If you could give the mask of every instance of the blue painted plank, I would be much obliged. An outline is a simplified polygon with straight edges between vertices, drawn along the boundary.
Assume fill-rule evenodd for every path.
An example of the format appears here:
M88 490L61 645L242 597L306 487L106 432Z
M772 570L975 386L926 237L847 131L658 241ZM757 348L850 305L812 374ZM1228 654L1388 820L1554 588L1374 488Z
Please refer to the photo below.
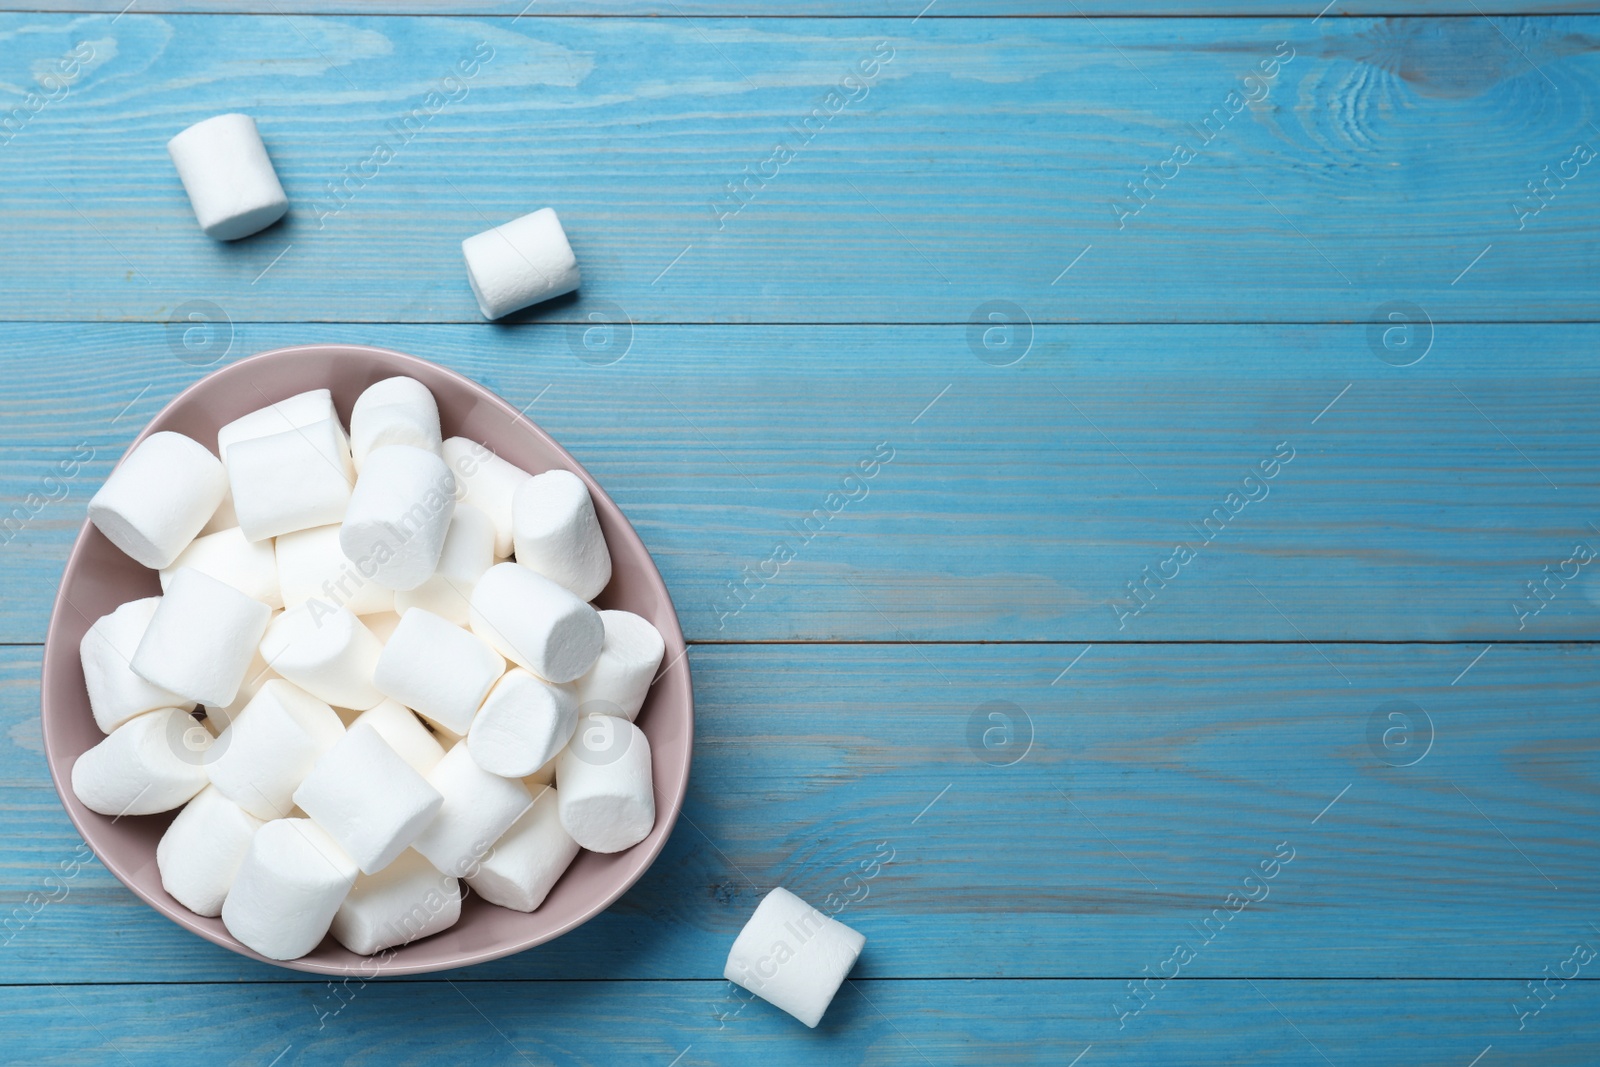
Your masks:
M1304 4L1288 0L1204 0L1198 3L1181 3L1176 0L1077 0L1069 9L1039 0L864 0L786 0L782 3L745 0L599 0L593 3L496 3L491 0L386 0L382 3L355 5L349 0L288 0L284 3L229 3L224 0L141 0L135 10L167 14L184 12L272 15L346 15L358 10L360 14L441 15L520 21L556 17L628 15L663 19L726 16L755 19L798 18L892 18L910 22L956 18L1017 17L1066 19L1096 17L1181 18L1246 15L1305 19L1338 18L1356 15L1499 15L1597 12L1593 0L1498 0L1482 5L1466 0L1341 0ZM119 13L127 6L124 0L0 0L0 10Z
M605 915L549 945L451 977L709 979L720 976L728 946L764 892L780 883L863 930L873 945L859 972L864 978L1133 978L1166 972L1175 944L1193 949L1185 977L1537 978L1600 914L1593 708L1600 697L1600 645L1497 645L1490 650L1424 645L1094 645L706 646L690 650L697 700L696 764L684 817L654 868ZM304 976L244 960L160 919L92 861L63 881L81 847L45 776L36 725L37 649L0 649L0 805L11 829L0 840L0 912L13 922L0 955L0 983L291 980Z
M315 340L390 345L459 369L523 406L573 451L618 500L656 556L691 640L1422 640L1593 639L1600 635L1600 587L1577 547L1600 544L1600 439L1593 430L1600 380L1582 360L1600 339L1595 326L1453 325L1410 335L1427 357L1404 369L1381 360L1364 326L1037 327L1025 359L1004 368L980 360L964 327L640 327L613 332L614 348L585 349L583 328L238 324L229 351L197 349L200 361ZM41 641L60 569L88 498L136 431L169 397L207 370L174 355L182 331L158 325L0 325L0 521L9 516L0 558L8 610L0 615L0 641ZM852 477L882 449L894 451L871 480ZM51 472L90 452L77 477L58 484ZM579 357L624 348L625 359L601 367ZM779 541L795 549L794 560L772 562Z
M209 300L248 320L478 321L457 250L462 238L546 203L560 209L586 274L581 296L531 314L565 322L621 310L637 322L964 322L1001 299L1044 321L1372 321L1399 299L1441 320L1592 319L1596 186L1585 160L1600 135L1586 117L1600 27L1589 17L891 20L495 19L138 15L3 15L8 50L0 100L9 109L58 60L86 44L95 54L0 147L8 226L0 234L0 319L165 319L186 301ZM241 244L221 246L199 234L162 145L187 123L228 108L256 114L295 207L288 222ZM495 54L467 81L447 81L481 44ZM418 133L398 135L395 124L419 106ZM867 63L872 83L846 82Z

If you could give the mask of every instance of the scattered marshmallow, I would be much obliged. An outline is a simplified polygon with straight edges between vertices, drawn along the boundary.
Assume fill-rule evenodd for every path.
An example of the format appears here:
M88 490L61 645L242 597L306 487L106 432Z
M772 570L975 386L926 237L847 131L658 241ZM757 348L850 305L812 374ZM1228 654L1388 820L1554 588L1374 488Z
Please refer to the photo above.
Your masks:
M644 733L628 719L604 715L583 715L570 742L557 759L556 778L560 788L559 813L563 827L583 847L599 853L615 853L639 843L649 834L656 820L650 745Z
M227 479L222 462L201 444L181 434L164 431L150 435L127 454L88 503L88 518L114 545L141 565L155 569L167 568L205 525L227 492Z
M206 785L205 761L213 738L187 711L169 707L130 719L76 759L71 772L72 791L91 810L110 816L143 815L172 810L191 798Z
M330 706L283 679L268 680L254 698L217 739L218 754L208 762L210 780L223 794L260 819L281 819L293 809L293 795L322 755L341 739L346 728Z
M163 887L178 902L197 914L211 918L220 915L225 899L256 831L264 824L212 786L206 786L182 809L163 835L157 847L156 858Z
M611 580L612 560L601 531L588 488L576 474L566 470L550 470L522 483L516 490L513 503L513 535L516 561L572 591L582 601L593 601Z
M412 378L400 376L381 380L363 391L354 404L350 419L350 438L353 460L357 470L361 469L368 454L380 447L395 444L409 445L439 454L442 441L438 408L434 397L423 384Z
M172 575L179 568L190 567L230 585L271 608L283 607L274 546L266 541L251 542L236 526L198 537L183 550L168 567L161 569L159 576L163 590L170 583Z
M511 556L514 547L513 526L513 506L516 489L534 476L496 455L483 444L461 437L453 437L442 442L442 455L462 489L461 502L476 507L490 517L496 531L494 553L497 560Z
M392 699L385 699L379 704L361 714L352 725L366 724L372 727L395 752L423 777L430 773L444 755L444 748L417 716L407 708Z
M440 873L423 856L409 849L380 872L359 877L335 916L330 930L335 939L352 952L369 955L431 935L455 925L461 913L462 893L457 879Z
M320 759L292 796L296 805L330 834L367 875L381 870L396 859L437 814L443 799L383 738L371 724L353 725Z
M412 590L427 580L437 567L455 505L455 481L440 456L415 446L395 444L380 448L366 456L339 533L343 553L365 574L370 569L373 580L394 590Z
M288 202L252 116L234 113L215 116L188 127L170 140L166 145L204 234L217 240L230 241L254 234L278 221L287 212Z
M580 847L564 829L559 819L557 789L544 788L532 805L495 844L492 851L467 880L471 888L490 903L522 912L532 912L541 905L549 892L578 854Z
M761 902L736 939L725 966L724 977L798 1019L808 1027L815 1028L865 945L865 936L812 907L781 886L772 890Z
M486 319L497 319L528 306L578 289L581 280L577 261L554 209L543 208L464 240L462 245L469 281L481 311Z
M174 573L129 664L132 670L150 683L206 705L226 706L234 700L272 613L265 604L204 573L185 566Z
M472 594L470 609L471 629L514 663L552 682L571 682L590 670L600 655L605 629L595 609L558 584L518 563L496 564L480 578Z
M300 393L255 410L221 427L217 433L217 452L226 461L228 450L233 444L269 436L294 429L308 427L324 421L331 422L336 428L340 427L339 418L329 389L321 388ZM339 428L338 440L345 441L343 430ZM348 472L353 476L353 465Z
M268 822L255 833L221 910L221 917L229 933L258 954L274 960L291 960L312 951L327 933L340 906L358 878L358 868L326 832L309 819L287 818Z
M616 715L634 722L664 657L665 646L661 633L647 620L630 612L618 610L603 610L599 612L604 628L604 639L600 655L593 668L576 682L580 712Z
M465 734L485 697L507 667L504 660L494 649L472 633L419 607L408 610L383 650L374 672L374 683L380 692L457 735Z
M248 540L255 541L341 521L351 500L350 458L344 436L336 421L325 420L269 435L241 440L229 446L226 453L227 472L240 528Z
M443 797L443 804L436 818L413 843L413 847L441 872L457 877L473 877L494 844L530 806L533 799L520 780L504 778L482 769L473 760L466 746L459 744L449 750L426 779Z
M371 680L383 646L353 613L343 607L333 607L315 598L281 613L268 627L259 648L268 665L277 673L319 699L337 707L366 711L384 699Z
M485 513L470 505L458 503L450 521L436 569L429 578L412 590L396 591L394 595L396 612L403 614L408 607L422 607L460 626L469 623L470 595L478 580L495 562L493 552L495 533L493 524Z
M345 555L340 545L340 524L332 524L278 536L274 542L283 601L286 608L292 608L316 597L330 604L341 605L360 616L394 612L394 592L380 585Z
M526 778L554 758L568 742L578 721L578 703L572 686L552 684L521 668L513 668L500 678L471 722L466 741L474 760L484 769L506 777Z
M129 664L161 600L159 596L127 602L96 621L85 634L80 644L80 653L89 701L96 723L103 732L109 733L136 716L165 706L191 710L195 704L176 693L152 684L133 672Z

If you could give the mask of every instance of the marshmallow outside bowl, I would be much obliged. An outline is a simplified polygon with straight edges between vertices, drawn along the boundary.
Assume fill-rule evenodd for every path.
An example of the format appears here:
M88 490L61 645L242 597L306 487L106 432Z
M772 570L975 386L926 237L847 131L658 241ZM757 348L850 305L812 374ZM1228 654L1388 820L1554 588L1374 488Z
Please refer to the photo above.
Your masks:
M329 388L340 416L347 420L356 397L374 382L399 375L417 378L438 398L444 434L481 442L506 461L535 474L557 467L572 470L586 481L613 558L615 576L596 606L635 612L653 622L666 640L664 663L675 663L655 685L637 721L652 745L658 812L655 827L643 843L616 855L580 854L535 913L516 913L470 896L455 927L384 954L383 975L425 973L499 958L558 937L605 909L646 871L672 830L686 789L692 742L692 692L682 636L668 593L642 543L617 507L569 453L492 392L445 368L392 351L351 345L317 345L285 349L242 359L196 382L158 414L137 440L167 429L209 444L219 427L263 406L263 396L276 400L312 389ZM64 571L45 645L41 701L45 753L69 817L105 866L157 911L204 938L253 958L260 958L229 935L219 920L203 918L176 904L161 886L154 852L172 817L168 814L113 819L90 812L70 793L71 762L105 736L93 724L77 647L89 624L127 601L161 594L157 575L123 555L90 526L80 531ZM375 960L354 954L328 938L308 955L278 965L318 974L370 973Z

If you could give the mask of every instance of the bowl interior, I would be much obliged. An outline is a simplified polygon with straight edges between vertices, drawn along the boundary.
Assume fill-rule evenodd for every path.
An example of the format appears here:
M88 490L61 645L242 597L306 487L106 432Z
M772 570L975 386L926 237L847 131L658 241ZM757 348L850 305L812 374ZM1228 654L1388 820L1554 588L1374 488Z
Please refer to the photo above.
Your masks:
M349 345L313 345L276 350L238 361L209 375L180 394L154 418L139 437L167 429L189 435L214 449L216 429L243 414L304 390L328 387L345 422L359 393L385 377L408 375L424 383L437 398L444 433L481 442L507 461L534 473L562 466L580 475L589 487L613 560L613 579L597 601L600 607L627 609L653 622L665 639L664 667L637 720L650 742L657 803L657 823L645 841L614 856L582 852L537 911L528 915L496 907L469 893L459 922L450 930L370 958L349 952L329 937L309 955L279 965L316 973L373 975L429 972L493 959L554 939L605 909L642 875L660 851L676 819L686 791L692 744L692 693L683 637L668 592L643 543L601 486L548 435L483 386L437 365L389 350ZM90 712L78 648L91 623L128 600L160 594L157 575L120 553L86 520L65 567L49 627L43 659L42 723L47 761L68 814L96 855L131 890L168 918L210 940L252 958L263 959L230 936L219 919L196 916L164 892L155 861L156 845L175 813L115 819L89 811L70 789L70 770L76 758L102 738Z

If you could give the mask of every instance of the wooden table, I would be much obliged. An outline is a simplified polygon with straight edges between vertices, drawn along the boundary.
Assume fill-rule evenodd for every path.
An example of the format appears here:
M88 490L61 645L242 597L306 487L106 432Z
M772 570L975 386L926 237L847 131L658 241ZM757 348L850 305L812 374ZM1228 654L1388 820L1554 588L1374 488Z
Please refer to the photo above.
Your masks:
M1600 568L1595 287L1600 20L1586 0L1280 0L934 0L547 0L425 0L382 18L330 0L266 0L245 16L218 0L29 0L0 19L0 587L0 915L0 1059L17 1063L1036 1064L1592 1064L1599 1060ZM524 406L607 486L656 554L690 638L700 729L688 805L665 854L610 912L549 946L459 973L339 986L235 957L158 918L89 857L59 806L41 755L36 679L51 596L88 499L142 423L207 369L260 350L315 340L386 345L456 367ZM868 949L822 1025L813 1032L721 980L726 949L762 894L781 883L864 932ZM200 235L163 146L184 125L227 109L256 116L294 206L286 223L234 245ZM463 237L545 204L559 209L585 272L581 294L490 326L476 313L457 248Z

